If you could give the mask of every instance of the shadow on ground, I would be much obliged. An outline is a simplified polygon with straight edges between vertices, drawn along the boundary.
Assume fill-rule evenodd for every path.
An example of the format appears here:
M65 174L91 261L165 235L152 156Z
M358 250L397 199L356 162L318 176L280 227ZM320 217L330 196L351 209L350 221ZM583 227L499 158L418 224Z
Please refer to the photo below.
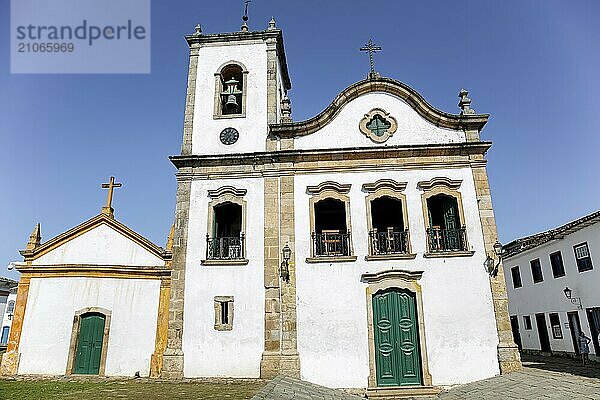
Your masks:
M565 357L534 355L528 355L522 354L522 358L523 366L530 368L556 372L567 373L574 375L591 378L600 378L600 363L590 362L587 366L583 366L581 361Z

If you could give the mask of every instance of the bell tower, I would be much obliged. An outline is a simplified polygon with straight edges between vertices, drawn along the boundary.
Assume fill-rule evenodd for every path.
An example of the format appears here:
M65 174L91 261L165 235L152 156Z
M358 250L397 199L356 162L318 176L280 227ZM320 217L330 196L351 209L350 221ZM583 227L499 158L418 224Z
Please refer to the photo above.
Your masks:
M185 37L190 49L190 65L189 70L182 155L212 155L277 150L277 143L267 137L268 125L281 122L281 103L291 86L284 50L282 31L276 27L275 20L271 19L266 30L250 32L245 21L240 31L230 33L204 34L198 24L194 33ZM221 134L227 127L229 132L238 132L233 134Z
M269 125L284 122L291 122L289 100L286 93L291 87L284 49L282 31L276 27L275 20L271 19L266 29L261 31L250 31L245 19L239 32L208 34L203 33L200 25L196 25L195 32L185 37L190 49L188 81L185 107L183 137L180 159L207 156L274 151L289 145L281 145L279 139L269 136ZM174 238L167 336L164 351L156 356L156 374L166 378L182 378L184 373L184 302L188 232L192 186L192 167L184 162L178 166L178 186L176 200Z

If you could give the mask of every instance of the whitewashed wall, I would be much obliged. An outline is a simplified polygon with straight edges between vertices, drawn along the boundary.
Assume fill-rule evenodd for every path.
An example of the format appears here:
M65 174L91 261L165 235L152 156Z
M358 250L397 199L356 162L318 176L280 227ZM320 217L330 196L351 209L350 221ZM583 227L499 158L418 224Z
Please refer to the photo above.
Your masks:
M149 375L150 357L154 350L160 280L93 278L33 278L31 280L19 350L21 354L18 374L37 374L60 375L65 374L75 312L87 307L100 307L112 311L105 372L109 376L133 376L137 370L144 376Z
M523 348L527 349L540 350L540 342L535 317L535 313L544 313L552 350L573 353L574 349L567 317L567 312L578 311L581 327L588 337L591 337L591 329L585 312L585 308L600 307L600 222L566 236L560 240L552 241L528 251L519 254L504 261L504 270L509 298L509 311L511 316L518 316L519 327ZM579 273L576 263L573 246L587 241L594 269ZM561 251L566 275L558 278L553 277L549 255L557 251ZM548 313L559 313L563 339L554 339ZM540 260L544 281L537 283L533 283L530 261L538 258ZM573 292L573 297L581 297L584 310L579 310L564 296L563 289L568 286ZM515 266L519 266L522 283L522 287L515 290L510 269ZM530 315L533 329L526 331L523 316ZM594 346L590 343L590 354L596 354Z
M215 154L249 152L264 151L267 132L267 45L261 40L244 42L234 45L201 47L198 60L192 144L193 154ZM239 118L213 119L214 109L215 80L214 73L219 72L219 67L231 60L240 62L245 65L248 71L247 80L246 118ZM232 145L225 145L220 142L219 133L226 127L235 127L240 134L238 141Z
M397 96L381 92L373 92L361 96L347 103L339 113L332 121L317 132L295 139L295 149L324 149L344 147L371 147L404 145L465 142L464 132L437 127L418 115L415 110ZM397 131L384 144L376 143L359 131L359 121L373 108L382 108L397 120L398 126Z
M367 331L366 285L360 282L361 275L366 272L372 273L393 268L424 271L422 279L424 315L429 367L434 385L448 385L464 383L493 376L499 373L496 348L498 343L489 280L482 265L485 259L482 233L471 170L467 168L438 170L408 170L380 172L297 175L295 181L296 221L298 345L301 361L302 378L318 384L334 387L366 387L369 373ZM356 262L307 264L305 260L310 254L309 196L306 192L307 185L315 185L328 180L352 185L350 193L353 248L358 258ZM407 199L408 215L412 248L417 255L414 260L380 261L365 261L364 257L368 254L368 241L365 199L367 193L362 192L362 184L385 178L408 183L405 193ZM435 177L445 177L463 180L460 189L464 208L469 246L476 253L471 257L447 258L422 258L426 248L425 226L421 202L421 192L416 187L417 181L428 180Z
M98 265L164 266L163 260L107 225L103 224L77 237L57 248L45 254L33 261L33 265L79 264Z
M264 202L263 179L232 179L230 180L199 180L192 183L186 262L185 299L183 340L184 362L184 373L186 377L211 377L218 376L241 377L258 377L260 372L260 361L264 346L264 276L263 272ZM201 265L201 260L206 258L206 238L208 223L208 190L213 190L226 185L231 185L239 189L248 189L244 199L247 203L246 244L248 264L240 266L211 266ZM233 331L218 331L214 329L214 296L234 296L234 310Z

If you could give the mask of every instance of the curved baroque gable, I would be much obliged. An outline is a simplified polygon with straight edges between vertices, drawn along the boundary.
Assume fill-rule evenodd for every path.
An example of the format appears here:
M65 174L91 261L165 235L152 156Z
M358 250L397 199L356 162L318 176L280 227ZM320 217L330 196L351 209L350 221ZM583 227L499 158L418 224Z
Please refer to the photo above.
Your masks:
M481 130L489 118L489 114L453 114L442 111L429 104L417 91L405 84L396 80L388 78L378 78L358 82L348 87L339 94L327 108L313 118L300 122L269 125L271 134L284 138L290 138L308 135L318 131L331 122L347 103L365 94L375 92L382 92L394 95L403 100L423 118L436 126L457 130Z

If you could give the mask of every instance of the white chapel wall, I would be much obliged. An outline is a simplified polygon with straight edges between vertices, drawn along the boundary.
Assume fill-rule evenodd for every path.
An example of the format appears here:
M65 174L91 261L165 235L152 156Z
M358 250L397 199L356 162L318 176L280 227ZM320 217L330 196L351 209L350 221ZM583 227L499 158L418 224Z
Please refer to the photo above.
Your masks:
M295 186L298 340L302 378L318 384L334 387L365 387L369 373L367 331L366 285L360 282L361 275L366 272L372 273L394 268L425 271L419 282L422 286L426 337L430 372L435 386L465 383L499 374L496 349L498 342L489 279L482 265L486 257L483 250L483 240L472 174L469 168L455 169L403 170L378 172L296 175ZM352 243L358 259L354 262L309 264L304 261L310 254L309 196L306 192L307 185L315 185L328 180L352 185L349 195L351 204ZM404 192L406 196L412 251L418 254L414 260L376 261L364 261L368 251L365 193L361 190L362 184L387 178L408 183ZM423 258L426 242L424 219L420 191L416 188L417 182L435 177L445 177L463 180L460 187L470 248L476 252L472 257L444 258Z
M312 134L296 138L295 143L295 149L326 149L344 147L381 147L382 143L376 143L360 132L359 127L360 120L370 111L374 108L381 108L395 118L398 124L397 130L390 139L385 142L382 146L455 143L465 141L465 132L437 127L423 118L411 107L398 97L391 94L380 92L373 92L361 96L345 104L340 112L326 125L318 131Z
M21 337L20 351L19 374L36 374L65 375L75 312L87 307L100 307L111 311L111 319L105 372L107 376L133 376L137 370L143 376L149 375L150 357L154 350L160 284L160 280L97 278L31 278L30 287Z
M261 356L264 348L264 276L263 272L264 236L264 222L263 217L264 203L263 182L262 178L247 179L198 180L192 182L187 245L183 342L185 377L214 377L218 376L241 377L258 377ZM214 190L223 186L233 186L237 189L246 189L247 193L243 198L247 203L246 244L248 265L207 266L200 263L206 256L206 238L208 223L208 190ZM233 329L229 331L218 331L214 329L214 296L234 296L234 310Z
M69 241L34 260L31 264L38 265L77 264L102 265L161 266L165 263L162 258L158 257L107 225L103 224Z

